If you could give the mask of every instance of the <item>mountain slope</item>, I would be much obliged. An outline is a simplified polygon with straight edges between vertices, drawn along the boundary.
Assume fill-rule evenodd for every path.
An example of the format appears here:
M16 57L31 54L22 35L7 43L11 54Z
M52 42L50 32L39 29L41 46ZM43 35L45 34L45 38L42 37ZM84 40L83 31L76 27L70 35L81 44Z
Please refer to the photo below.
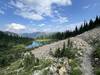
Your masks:
M32 38L36 38L41 36L45 36L50 33L40 32L34 32L32 33L23 33L22 36Z
M77 52L81 55L77 57L81 62L80 63L80 67L81 65L80 70L81 70L83 75L94 75L92 69L93 69L91 63L91 53L93 52L93 48L90 43L95 39L98 38L100 41L100 27L93 29L77 36L75 37L70 38L70 40L72 43L72 47L75 48L80 49L82 50ZM61 40L63 41L56 42L52 44L46 45L33 50L32 51L32 52L36 57L41 58L53 59L55 58L50 55L51 50L52 52L56 52L54 51L58 48L63 48L63 44L65 43L67 47L68 41L68 39L65 40Z
M67 44L68 39L65 39L66 40L59 41L52 44L47 45L37 48L35 50L32 50L32 51L35 55L40 58L42 56L44 57L46 53L45 53L45 49L47 51L47 55L50 55L48 54L48 51L50 51L50 48L52 50L53 49L53 50L59 47L62 48L64 42ZM88 43L91 42L91 40L95 39L96 37L98 37L98 40L100 36L100 27L99 28L95 28L95 29L86 32L75 37L73 37L74 40L72 41L73 42L74 40L76 40L76 39L74 39L74 38L77 38L77 40L79 39L80 40L81 39L83 41L87 42ZM78 48L79 47L77 43L79 43L81 45L81 41L78 41L76 43L77 44L76 46ZM44 54L43 55L40 55L38 56L38 54L39 54L44 51ZM40 51L38 52L38 51ZM35 53L36 52L36 54ZM37 54L37 53L39 53ZM72 39L72 38L71 38ZM84 46L84 45L83 46ZM40 53L39 52L40 52ZM39 57L40 56L40 57ZM47 57L47 56L46 57Z
M89 31L85 32L84 33L77 36L75 36L79 38L82 39L87 42L90 43L95 39L96 39L100 40L100 27L96 28L95 28Z
M94 29L93 29L77 36L76 37L72 37L67 39L43 46L35 49L30 52L28 51L22 54L21 58L13 63L12 63L8 66L5 68L0 68L0 75L94 75L94 70L91 63L91 55L93 50L94 52L94 46L91 45L93 44L89 44L94 40L95 40L94 36L98 38L99 40L100 36L100 28L96 28ZM93 34L91 33L95 33L95 35Z

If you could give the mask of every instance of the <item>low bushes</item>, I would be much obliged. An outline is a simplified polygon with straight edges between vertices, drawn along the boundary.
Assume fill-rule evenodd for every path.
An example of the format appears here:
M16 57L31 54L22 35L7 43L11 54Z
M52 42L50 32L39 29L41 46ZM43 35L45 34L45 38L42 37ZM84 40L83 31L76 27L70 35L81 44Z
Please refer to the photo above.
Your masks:
M72 43L69 39L68 41L68 44L66 48L65 43L63 44L63 48L61 50L60 48L56 49L55 54L54 52L54 57L60 58L63 57L67 57L69 61L70 69L69 75L82 75L82 73L80 69L80 59L79 61L75 55L77 54L78 56L78 52L79 50L75 48L72 48Z
M12 63L7 67L0 69L1 71L0 70L0 75L32 75L32 73L36 70L41 70L47 67L52 64L52 61L48 59L39 59L34 56L35 55L30 52L27 52L23 54L22 57L23 58L21 58L16 61Z
M100 40L97 40L97 38L93 40L92 45L94 47L94 51L92 55L93 57L93 64L92 64L94 68L94 71L95 75L100 75Z
M55 52L54 56L59 58L60 57L68 57L70 60L70 58L74 58L75 57L75 53L73 53L73 49L69 48L62 49L58 48Z
M76 51L73 47L72 49L72 44L70 40L68 40L68 44L66 48L65 43L63 44L63 48L62 49L60 48L56 49L55 53L54 54L53 53L54 57L59 57L57 58L62 57L68 57L70 60L70 58L74 58L75 56L75 51Z

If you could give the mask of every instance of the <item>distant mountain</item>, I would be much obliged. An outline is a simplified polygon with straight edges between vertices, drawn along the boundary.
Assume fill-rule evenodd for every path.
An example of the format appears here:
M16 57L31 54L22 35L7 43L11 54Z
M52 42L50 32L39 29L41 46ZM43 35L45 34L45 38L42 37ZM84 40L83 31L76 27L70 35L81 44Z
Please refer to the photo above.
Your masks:
M23 37L36 38L41 36L45 36L49 34L50 33L42 32L35 32L31 33L23 33L22 35Z

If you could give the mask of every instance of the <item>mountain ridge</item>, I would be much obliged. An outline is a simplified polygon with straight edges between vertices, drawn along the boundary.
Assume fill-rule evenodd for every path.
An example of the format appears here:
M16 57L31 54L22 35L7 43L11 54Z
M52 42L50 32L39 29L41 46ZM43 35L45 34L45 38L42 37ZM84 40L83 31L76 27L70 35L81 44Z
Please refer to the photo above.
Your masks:
M36 38L42 36L49 34L45 32L34 32L32 33L25 33L21 34L22 36L32 38Z

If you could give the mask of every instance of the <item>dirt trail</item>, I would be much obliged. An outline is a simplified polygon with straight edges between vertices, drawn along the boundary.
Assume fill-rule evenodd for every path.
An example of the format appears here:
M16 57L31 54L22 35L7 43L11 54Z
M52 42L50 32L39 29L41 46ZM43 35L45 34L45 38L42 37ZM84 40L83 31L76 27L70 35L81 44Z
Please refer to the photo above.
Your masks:
M82 68L83 75L94 75L93 72L93 68L91 62L91 58L92 48L90 47L87 51L86 49L86 53L85 51L82 59L83 60L81 64Z
M73 43L73 47L75 47L79 49L81 49L81 51L79 51L79 54L82 56L77 57L80 59L81 63L80 62L81 67L82 75L94 75L93 72L93 68L91 62L91 55L93 50L92 46L85 41L79 38L74 38L74 36L71 40Z

